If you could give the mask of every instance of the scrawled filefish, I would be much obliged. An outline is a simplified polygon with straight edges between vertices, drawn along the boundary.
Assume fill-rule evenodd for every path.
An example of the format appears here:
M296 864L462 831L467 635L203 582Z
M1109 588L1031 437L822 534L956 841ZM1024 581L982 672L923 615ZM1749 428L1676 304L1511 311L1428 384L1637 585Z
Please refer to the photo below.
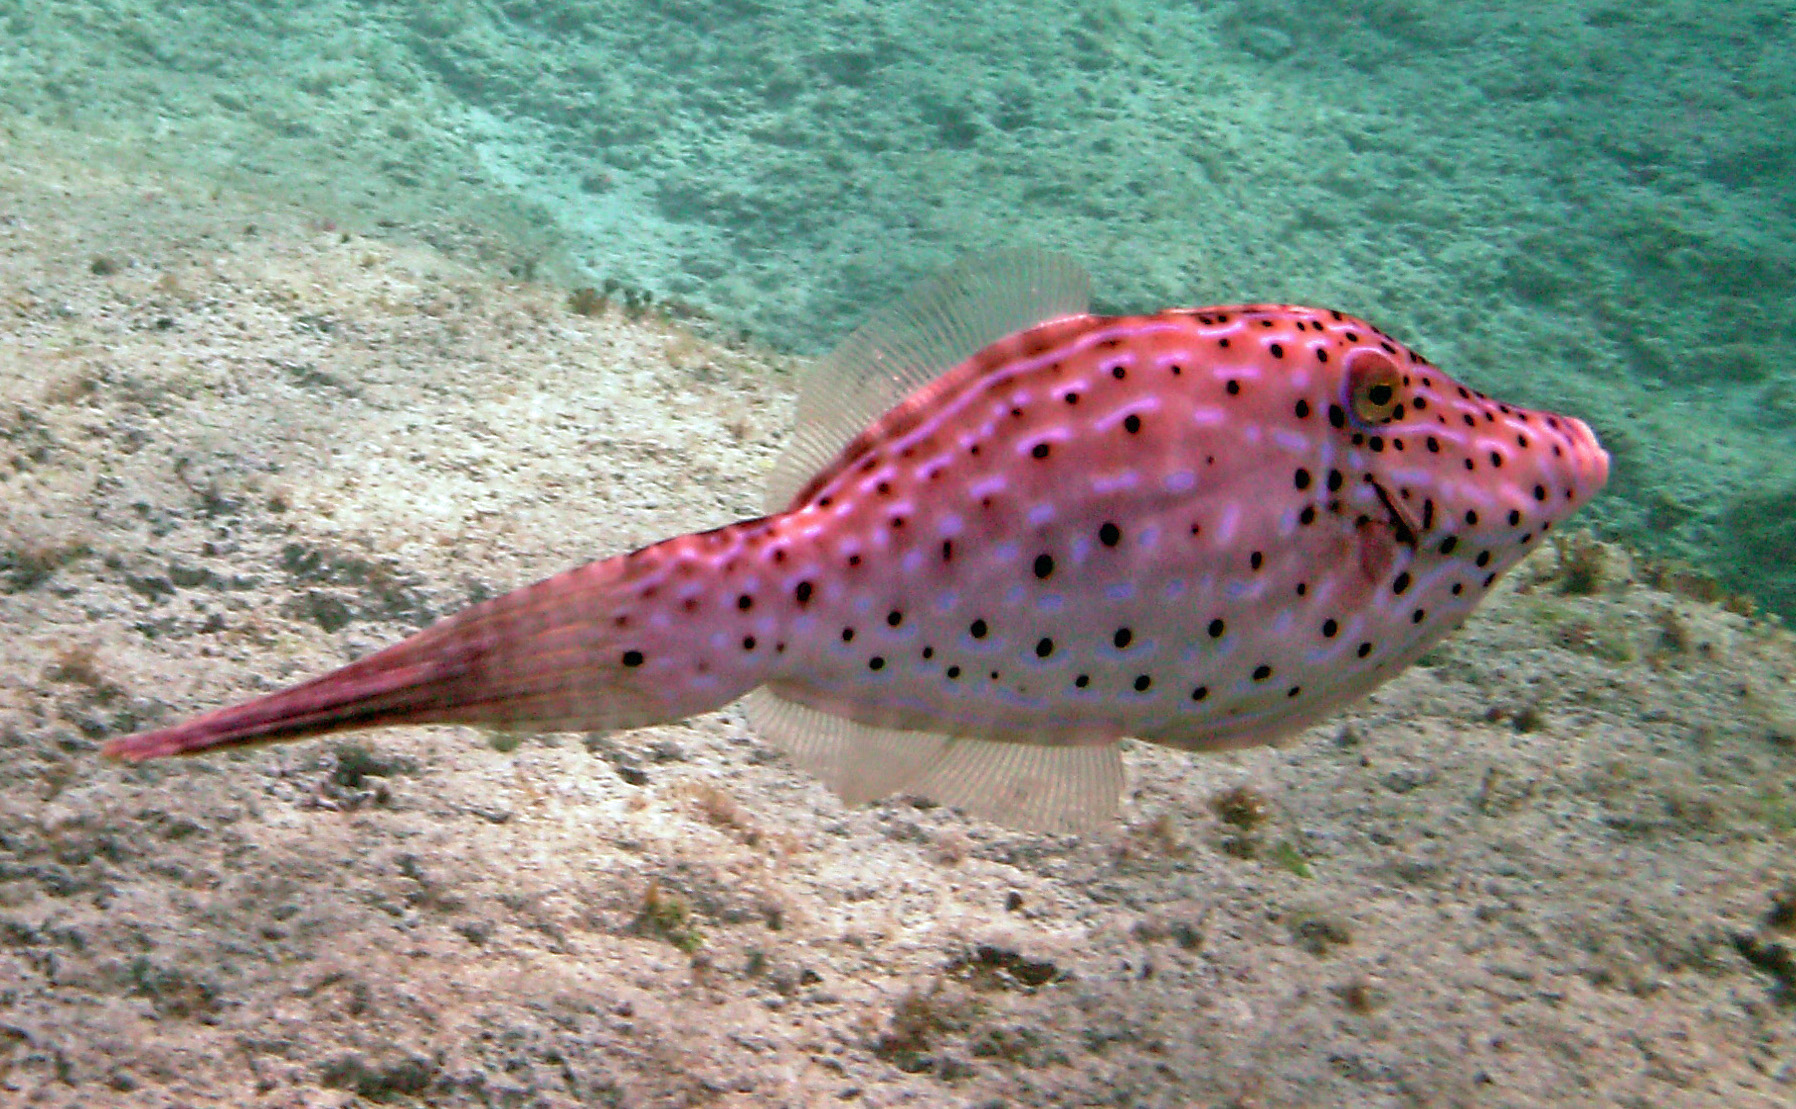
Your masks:
M772 477L767 515L590 564L482 603L371 656L303 684L168 728L109 741L106 754L132 760L383 725L449 723L533 731L610 730L674 721L748 696L750 722L851 801L913 792L1019 827L1087 829L1114 814L1123 785L1122 736L1193 750L1260 744L1286 736L1391 678L1460 623L1501 574L1604 485L1609 460L1584 422L1500 403L1462 385L1369 323L1332 311L1281 305L1214 307L1115 317L1089 315L1085 273L1059 256L1014 251L957 267L874 318L807 375L798 402L799 424Z

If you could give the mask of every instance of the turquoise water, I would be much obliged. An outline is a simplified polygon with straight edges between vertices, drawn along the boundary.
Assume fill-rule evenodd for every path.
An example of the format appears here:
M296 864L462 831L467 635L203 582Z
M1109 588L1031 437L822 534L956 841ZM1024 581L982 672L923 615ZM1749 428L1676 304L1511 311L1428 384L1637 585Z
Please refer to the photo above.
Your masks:
M1465 379L1502 396L1587 416L1617 458L1612 490L1585 518L1608 534L1694 564L1787 614L1796 612L1796 467L1789 462L1796 418L1796 45L1790 3L1286 2L937 5L721 2L189 2L0 0L0 113L86 133L184 172L300 196L349 226L387 225L452 248L462 227L502 231L514 248L480 262L567 286L614 280L707 321L800 353L820 352L870 309L956 256L1002 244L1045 244L1077 254L1094 272L1105 308L1276 298L1319 303L1371 317Z

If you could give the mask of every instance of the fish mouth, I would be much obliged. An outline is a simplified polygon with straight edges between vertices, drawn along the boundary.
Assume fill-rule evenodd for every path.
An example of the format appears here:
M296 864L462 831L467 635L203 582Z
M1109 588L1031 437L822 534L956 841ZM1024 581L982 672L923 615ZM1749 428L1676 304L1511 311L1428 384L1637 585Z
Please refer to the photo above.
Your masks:
M1569 429L1568 440L1576 472L1575 482L1581 504L1591 498L1607 484L1610 468L1610 455L1603 449L1591 428L1582 420L1569 417L1561 417Z

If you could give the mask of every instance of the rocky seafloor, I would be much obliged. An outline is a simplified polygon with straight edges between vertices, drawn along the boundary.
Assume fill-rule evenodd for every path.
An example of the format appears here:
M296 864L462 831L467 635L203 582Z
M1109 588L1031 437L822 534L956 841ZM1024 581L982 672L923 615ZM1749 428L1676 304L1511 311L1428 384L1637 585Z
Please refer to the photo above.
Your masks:
M585 560L752 513L789 415L794 364L782 355L700 339L668 319L492 277L476 231L345 231L299 207L104 163L17 139L0 180L0 1102L30 1106L1611 1105L1783 1106L1796 1096L1796 646L1781 627L1716 605L1704 579L1573 539L1526 562L1464 630L1370 699L1285 746L1206 758L1133 747L1131 794L1116 828L1084 839L1025 835L901 800L850 810L754 738L735 710L645 732L496 741L467 729L398 730L131 768L97 758L101 739L270 689L358 656L464 604Z

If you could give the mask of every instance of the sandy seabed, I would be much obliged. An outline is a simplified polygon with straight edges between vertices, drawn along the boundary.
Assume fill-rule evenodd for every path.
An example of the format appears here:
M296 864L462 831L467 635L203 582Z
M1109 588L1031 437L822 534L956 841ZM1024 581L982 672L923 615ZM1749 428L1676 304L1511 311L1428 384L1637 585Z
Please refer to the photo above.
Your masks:
M292 206L117 168L16 138L0 166L0 1103L37 1106L1582 1105L1789 1105L1796 1096L1796 651L1787 632L1645 584L1616 550L1569 576L1550 550L1521 567L1469 627L1374 697L1285 748L1203 758L1134 747L1124 821L1090 839L1032 837L899 800L850 810L755 739L734 710L640 733L493 740L461 728L401 730L134 768L99 761L100 740L276 687L349 660L472 601L589 559L750 514L789 415L794 364L746 345L717 345L663 320L571 313L564 290L497 280L478 232L446 227L343 230Z

